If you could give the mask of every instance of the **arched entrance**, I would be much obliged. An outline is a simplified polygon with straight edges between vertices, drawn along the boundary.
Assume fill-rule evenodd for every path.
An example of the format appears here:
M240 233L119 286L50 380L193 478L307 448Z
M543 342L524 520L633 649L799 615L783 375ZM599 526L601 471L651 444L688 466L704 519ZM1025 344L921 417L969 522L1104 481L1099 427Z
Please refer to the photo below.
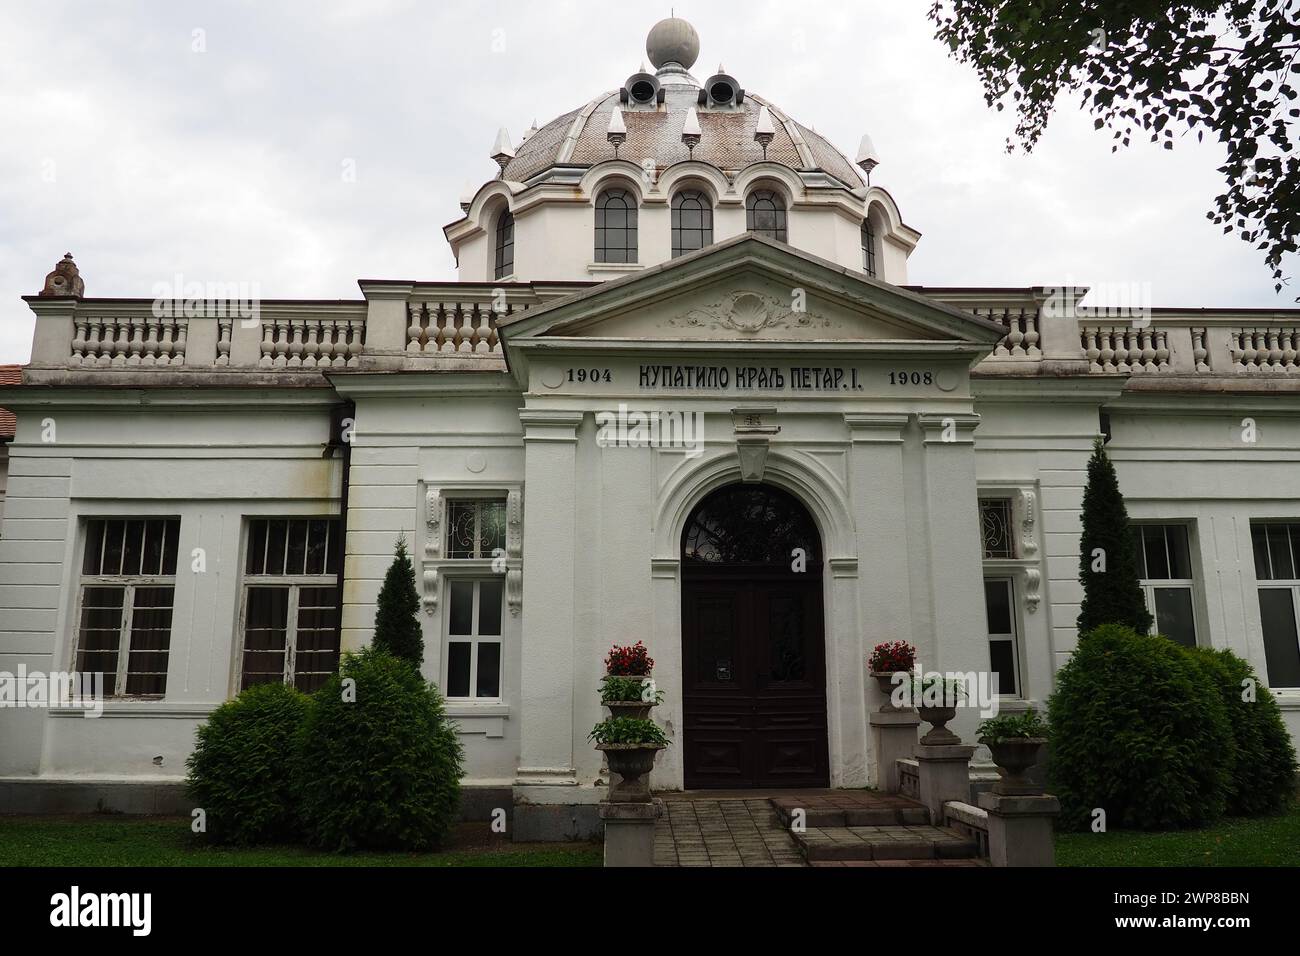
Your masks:
M821 538L805 506L782 489L762 484L731 484L711 492L691 511L682 536L683 738L684 784L688 789L763 787L823 787L829 784Z

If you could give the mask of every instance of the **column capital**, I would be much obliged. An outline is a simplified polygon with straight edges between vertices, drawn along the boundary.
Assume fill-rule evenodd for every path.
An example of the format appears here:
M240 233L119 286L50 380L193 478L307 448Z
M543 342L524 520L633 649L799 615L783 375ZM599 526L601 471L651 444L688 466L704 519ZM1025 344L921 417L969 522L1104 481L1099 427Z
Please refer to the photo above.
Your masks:
M584 413L576 410L523 408L519 410L520 421L524 428L524 442L576 442L576 431L583 421Z

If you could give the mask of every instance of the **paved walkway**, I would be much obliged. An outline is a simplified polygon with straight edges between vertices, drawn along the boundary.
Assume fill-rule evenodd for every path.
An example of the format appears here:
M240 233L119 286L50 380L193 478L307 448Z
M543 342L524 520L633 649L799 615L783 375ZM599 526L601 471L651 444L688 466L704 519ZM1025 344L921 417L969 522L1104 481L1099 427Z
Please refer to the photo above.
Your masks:
M655 866L728 867L807 866L802 855L766 796L682 796L665 794L665 814L656 822Z

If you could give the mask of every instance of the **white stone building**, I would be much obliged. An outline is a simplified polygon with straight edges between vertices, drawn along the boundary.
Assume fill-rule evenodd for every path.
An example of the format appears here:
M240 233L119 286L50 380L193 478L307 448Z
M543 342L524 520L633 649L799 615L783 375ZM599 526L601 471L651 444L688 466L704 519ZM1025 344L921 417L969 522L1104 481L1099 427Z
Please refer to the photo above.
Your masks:
M272 678L309 688L370 636L377 592L399 534L410 542L424 598L425 674L443 689L467 747L467 785L513 794L519 835L584 831L603 790L601 758L586 736L602 715L597 688L608 646L645 640L665 699L655 715L673 742L653 772L656 789L867 785L875 767L866 715L878 704L863 659L878 641L913 641L926 668L998 674L1005 708L1042 704L1077 640L1079 510L1090 444L1104 432L1143 545L1144 585L1162 633L1245 656L1278 694L1293 734L1300 735L1300 311L1154 309L1134 319L1074 307L1084 289L910 287L907 260L919 240L887 191L863 177L877 162L868 140L856 162L729 76L694 79L695 31L677 19L656 25L646 48L654 68L494 152L502 172L475 192L445 231L459 262L458 282L362 281L356 301L261 301L253 316L212 303L79 296L63 276L27 300L37 317L32 362L0 398L17 416L0 531L0 670L107 672L111 696L98 720L70 708L0 708L0 806L25 807L111 791L128 808L157 807L148 785L178 782L198 723L247 683ZM968 737L978 717L965 712L953 726Z

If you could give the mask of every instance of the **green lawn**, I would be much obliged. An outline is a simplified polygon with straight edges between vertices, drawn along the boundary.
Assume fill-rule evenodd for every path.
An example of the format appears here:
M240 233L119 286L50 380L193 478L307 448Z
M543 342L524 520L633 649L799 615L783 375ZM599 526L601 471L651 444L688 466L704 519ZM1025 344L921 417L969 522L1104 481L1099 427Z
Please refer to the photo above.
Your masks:
M188 818L148 818L119 816L65 817L0 817L0 866L293 866L582 867L602 865L602 848L596 843L515 844L491 832L487 824L460 824L446 849L437 853L359 853L344 855L317 852L294 846L275 846L246 849L213 848L200 843L190 834Z
M1274 817L1229 819L1207 829L1169 832L1118 831L1101 834L1089 833L1059 834L1056 839L1056 861L1058 866L1123 867L1218 866L1300 866L1300 807L1293 807L1286 815Z

